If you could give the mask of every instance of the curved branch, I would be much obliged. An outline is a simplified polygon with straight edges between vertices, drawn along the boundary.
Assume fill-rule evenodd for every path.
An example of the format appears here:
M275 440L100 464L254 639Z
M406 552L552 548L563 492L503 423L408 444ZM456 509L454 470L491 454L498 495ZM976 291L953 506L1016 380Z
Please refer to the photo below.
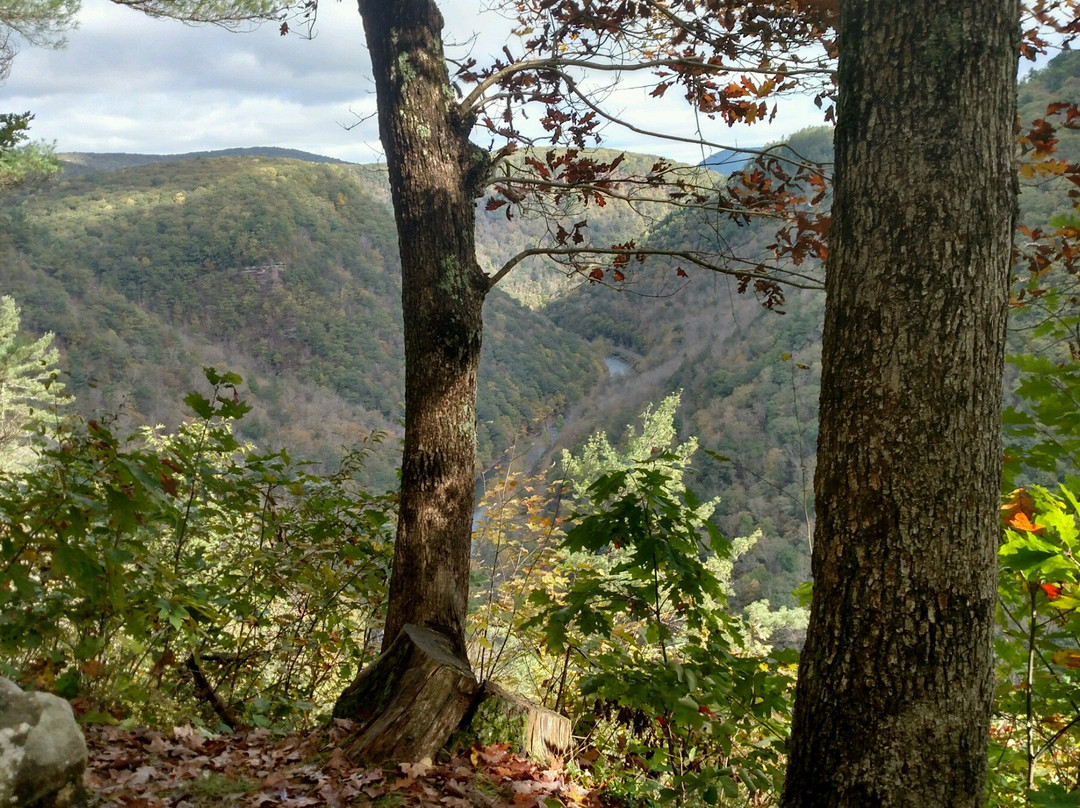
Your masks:
M594 102L587 93L581 90L573 77L560 73L561 78L566 82L568 89L592 111L609 122L638 134L657 139L728 150L749 155L768 156L796 167L810 168L817 165L826 166L832 163L818 163L803 157L784 143L759 149L737 147L733 148L698 137L694 138L669 134L641 128L622 119L608 112ZM793 159L773 153L782 145L794 154L799 159Z
M687 137L643 128L627 121L604 109L591 99L589 94L580 89L576 80L562 71L551 68L566 83L567 89L589 109L608 122L640 135L659 140L706 147L717 150L726 150L750 156L767 156L794 167L812 170L817 166L823 167L832 165L831 161L818 162L808 159L786 144L777 144L759 149L743 147L734 147L700 137ZM782 147L793 154L793 158L775 152ZM822 171L814 171L820 176L827 179L828 175Z
M711 74L736 73L758 74L770 76L831 75L834 71L814 68L792 69L766 68L717 64L695 59L655 59L636 62L601 62L590 60L552 57L519 62L506 66L480 82L459 105L463 115L475 114L483 105L485 91L517 73L532 71L553 71L562 75L566 69L577 69L602 72L633 72L666 68L689 68Z
M540 247L522 250L506 262L487 282L490 290L515 267L529 257L543 255L551 257L592 255L653 256L677 258L713 272L739 278L748 276L768 280L794 288L817 290L824 290L824 284L812 276L792 270L773 268L776 275L768 274L753 274L747 271L735 270L711 261L698 252L682 250L668 250L649 248L620 249L608 248L544 248Z

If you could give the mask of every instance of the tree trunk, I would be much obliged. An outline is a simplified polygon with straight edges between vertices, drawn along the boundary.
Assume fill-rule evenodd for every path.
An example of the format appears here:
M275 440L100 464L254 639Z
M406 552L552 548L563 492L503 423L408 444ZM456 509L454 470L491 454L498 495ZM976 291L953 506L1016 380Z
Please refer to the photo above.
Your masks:
M358 729L345 746L348 757L369 765L392 765L405 761L417 761L435 755L473 707L481 689L465 662L452 652L450 640L445 634L407 624L393 644L343 692L334 709L334 716L358 721Z
M787 808L834 806L978 806L984 799L987 736L992 694L992 640L1001 453L999 432L1008 274L1014 214L1013 130L1019 10L1016 0L842 0L834 204L828 265L813 559L814 591L811 617L799 673L788 773L782 804Z
M382 650L387 650L407 622L427 627L447 635L455 654L465 660L464 624L466 615L475 472L475 400L482 331L482 306L489 282L476 262L474 240L474 201L487 166L487 155L468 141L471 122L458 120L458 109L449 80L441 43L443 21L434 0L359 0L375 78L380 132L388 168L401 254L406 363L405 428L399 519Z
M383 656L371 669L361 672L335 705L335 716L360 718L365 730L349 751L355 756L397 761L414 759L442 746L468 706L471 677L465 645L476 450L475 401L482 332L482 306L489 285L474 256L474 200L482 184L489 158L467 140L472 123L460 120L442 51L442 18L434 0L359 0L376 86L379 126L388 169L401 256L406 370L406 416L398 524L382 648ZM413 635L401 635L407 624L436 633L423 642L425 652L393 652L400 634L399 649L414 649ZM425 689L423 680L431 657L425 649L439 647L438 680ZM430 724L435 703L439 703L438 720ZM366 695L381 693L374 708Z

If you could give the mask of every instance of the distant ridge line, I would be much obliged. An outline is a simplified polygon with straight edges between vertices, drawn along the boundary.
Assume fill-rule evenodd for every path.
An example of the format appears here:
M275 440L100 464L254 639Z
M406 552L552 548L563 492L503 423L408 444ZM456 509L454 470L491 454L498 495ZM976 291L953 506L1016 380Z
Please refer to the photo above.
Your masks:
M58 156L68 177L105 172L149 164L184 161L193 159L243 156L294 159L312 163L353 165L347 161L290 148L274 147L243 147L217 150L161 155L151 154L79 152L60 153Z

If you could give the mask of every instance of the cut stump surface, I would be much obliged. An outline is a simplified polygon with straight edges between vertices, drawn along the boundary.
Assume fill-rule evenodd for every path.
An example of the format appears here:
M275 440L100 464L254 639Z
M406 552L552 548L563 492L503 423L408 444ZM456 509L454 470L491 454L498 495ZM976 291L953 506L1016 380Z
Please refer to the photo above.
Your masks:
M488 681L482 688L477 706L467 727L463 729L460 740L485 745L502 742L509 743L513 750L539 763L550 765L556 758L565 756L572 744L572 726L567 717L537 705Z
M389 766L431 758L450 741L456 747L507 742L513 750L547 766L570 749L572 739L570 719L519 697L490 682L481 686L474 677L467 662L454 655L450 639L431 629L407 624L390 648L343 692L334 709L334 718L351 719L359 728L344 748L349 760L370 765Z
M334 717L357 721L361 729L345 750L350 759L374 765L390 765L432 757L459 726L475 700L479 687L467 664L452 653L449 639L432 630L408 624L386 653L359 675L343 693L335 706Z

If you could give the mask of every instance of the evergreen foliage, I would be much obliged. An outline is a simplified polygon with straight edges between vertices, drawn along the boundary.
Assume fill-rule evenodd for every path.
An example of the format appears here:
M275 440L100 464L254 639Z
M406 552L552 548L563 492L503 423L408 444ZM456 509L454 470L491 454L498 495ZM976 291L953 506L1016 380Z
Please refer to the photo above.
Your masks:
M50 145L42 143L28 143L26 133L33 116L28 112L22 114L6 113L0 114L0 192L7 191L27 182L45 179L57 173L61 167Z
M0 298L0 470L12 470L24 467L31 461L32 454L29 449L31 431L47 429L49 421L57 417L57 408L67 402L57 368L58 350L52 346L53 337L51 333L32 341L22 338L19 332L20 312L14 300L7 295Z

